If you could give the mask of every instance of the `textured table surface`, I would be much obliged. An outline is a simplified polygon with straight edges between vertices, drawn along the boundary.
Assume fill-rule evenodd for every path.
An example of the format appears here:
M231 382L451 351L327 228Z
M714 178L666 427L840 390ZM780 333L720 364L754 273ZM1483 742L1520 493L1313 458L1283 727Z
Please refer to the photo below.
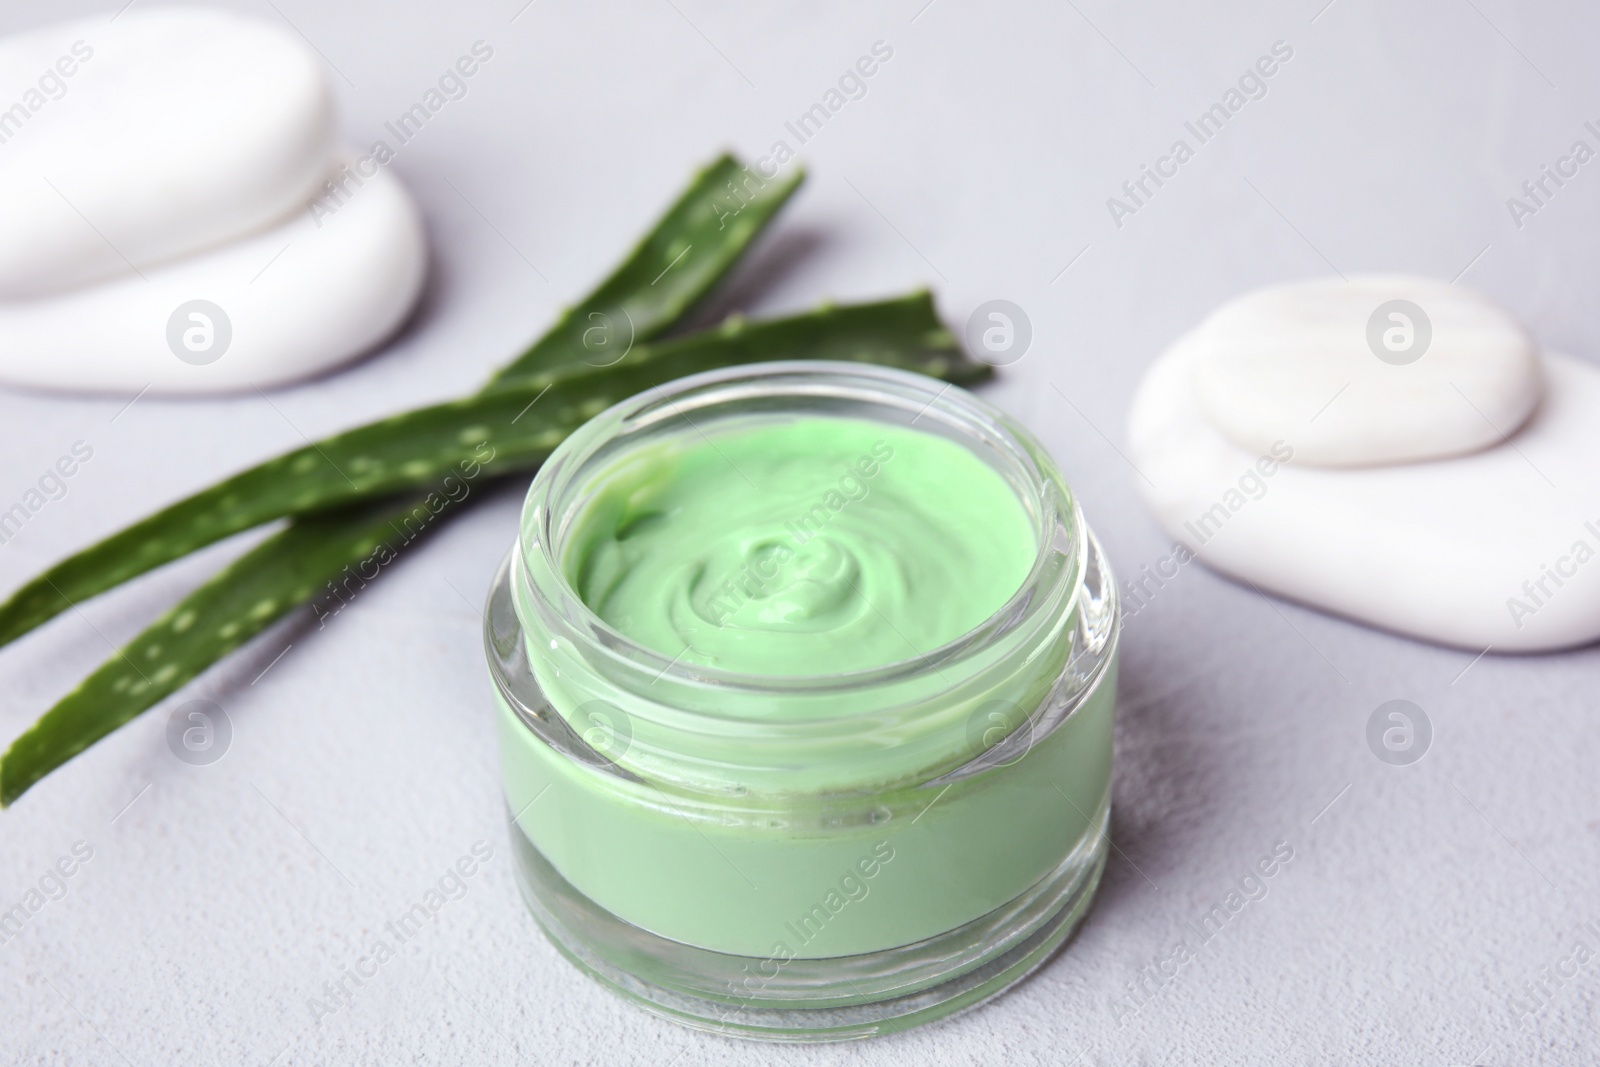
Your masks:
M202 768L175 760L164 739L170 702L100 743L0 815L0 911L21 901L75 845L93 855L0 951L0 1047L7 1062L174 1064L463 1063L1194 1063L1573 1064L1593 1062L1600 988L1600 753L1596 650L1516 659L1427 647L1272 599L1188 565L1127 621L1111 860L1097 906L1066 953L986 1009L914 1033L845 1047L757 1048L660 1023L580 978L533 928L512 885L478 627L479 603L516 523L517 489L489 497L399 563L323 629L303 618L275 628L177 699L215 699L234 726L226 757ZM1600 149L1595 9L1486 0L976 4L971 0L743 5L709 0L273 3L239 5L299 31L327 59L349 141L366 146L480 39L494 55L391 164L424 206L436 257L424 307L400 339L343 375L258 398L136 402L0 393L0 508L13 503L80 440L94 456L0 553L0 588L158 505L256 459L367 418L469 390L603 272L698 163L726 145L758 157L782 140L809 164L811 182L722 304L769 312L932 285L954 325L989 298L1014 300L1032 320L1031 350L984 394L1034 428L1059 460L1118 569L1132 575L1172 549L1141 506L1120 441L1138 375L1172 338L1229 295L1282 278L1391 269L1457 277L1507 302L1547 345L1600 360L1600 160L1515 218L1506 201L1581 141ZM8 739L173 598L244 547L236 541L136 582L0 652L0 732ZM480 839L494 855L428 926L332 1015L307 1005ZM1387 766L1366 743L1368 716L1389 699L1414 700L1433 724L1431 747L1413 766ZM1295 858L1180 967L1162 966L1177 940L1281 842ZM1186 129L1278 42L1293 54L1204 144ZM789 128L880 40L893 56L802 145ZM1127 212L1106 204L1182 138L1194 154ZM92 5L15 0L0 10L0 30L26 27Z

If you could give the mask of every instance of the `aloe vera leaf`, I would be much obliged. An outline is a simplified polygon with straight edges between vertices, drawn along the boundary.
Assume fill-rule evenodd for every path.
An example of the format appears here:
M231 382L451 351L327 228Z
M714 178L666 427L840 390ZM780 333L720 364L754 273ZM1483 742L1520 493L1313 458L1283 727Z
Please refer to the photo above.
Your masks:
M490 388L534 374L582 373L613 361L634 344L654 339L678 323L737 261L804 179L798 168L789 178L762 180L728 154L707 165L616 270L579 305L567 311L545 335L491 379ZM400 504L369 504L295 520L168 614L171 619L185 618L186 609L214 608L234 591L245 604L255 578L240 569L251 559L274 570L285 612L309 597L316 580L292 586L295 575L315 571L326 560L337 575L344 548L387 536L394 515L409 516L429 498L417 497ZM271 621L247 614L243 620L217 621L218 632L233 622L233 644L190 648L188 674L167 686L142 686L143 699L111 701L101 722L81 734L75 725L84 708L74 703L122 659L107 664L14 744L0 762L0 806L4 806L50 769L151 705ZM72 602L48 586L52 571L17 592L0 610L0 646L58 613ZM110 572L85 586L88 596L159 564L160 552L126 575ZM141 636L141 641L160 631L159 621ZM71 559L55 570L73 570Z
M895 300L822 309L789 318L752 323L735 318L713 330L651 345L637 345L613 367L530 375L472 397L407 412L330 437L262 463L169 506L53 566L20 588L0 608L0 645L10 641L76 603L220 539L275 519L309 514L414 488L450 488L446 479L478 464L492 475L536 466L568 432L606 407L643 389L688 374L738 363L789 358L863 360L905 367L962 382L987 375L988 367L964 357L938 320L929 295L919 293Z
M689 187L609 277L578 305L566 310L545 335L491 378L491 387L530 374L613 363L634 344L651 341L669 329L702 300L750 246L757 235L793 194L805 177L799 167L789 176L763 179L731 156L725 155L699 171Z
M372 556L382 542L403 540L400 523L411 516L416 501L397 504L393 499L299 521L275 534L219 572L166 613L67 694L11 745L0 764L0 805L8 805L44 775L179 688L208 667L315 594L346 567Z
M0 758L0 806L7 805L55 767L159 701L287 611L309 600L347 565L369 557L396 532L405 535L410 517L432 510L410 497L401 502L365 503L296 520L222 572L165 615L52 708ZM564 405L581 412L583 398L599 402L615 388L632 391L715 366L793 358L824 358L871 362L915 370L956 382L970 382L989 375L989 367L966 358L937 321L929 295L921 293L889 302L824 309L788 319L748 324L733 320L710 335L697 335L634 354L612 374L555 381L543 395L530 383L401 417L397 420L453 413L448 429L461 427L461 415L470 411L472 425L486 427L497 456L481 464L488 471L538 465L564 434L584 420L560 415ZM548 402L539 430L516 428ZM496 432L528 397L538 400L534 408ZM448 448L466 449L458 433L441 441Z
M724 155L705 168L608 279L490 382L490 387L531 373L569 370L577 374L610 361L632 344L650 340L674 326L730 269L803 180L800 171L781 181L758 181L732 156ZM232 593L252 608L265 600L249 598L263 567L274 572L284 612L306 599L319 582L306 576L319 569L337 575L345 549L386 537L394 516L408 517L429 498L419 497L400 504L368 504L294 521L168 614L181 620L189 609L215 608ZM100 722L81 732L76 725L97 686L121 659L106 665L13 745L0 762L0 806L4 806L45 773L158 700L272 620L246 613L242 620L214 620L218 632L233 623L232 644L190 648L186 676L165 686L144 685L140 700L124 695L110 702ZM47 586L48 573L0 605L0 645L63 610L71 602ZM129 577L111 572L85 587L97 592ZM160 622L141 636L141 641L160 631ZM133 574L157 565L148 559ZM257 572L241 569L254 560Z

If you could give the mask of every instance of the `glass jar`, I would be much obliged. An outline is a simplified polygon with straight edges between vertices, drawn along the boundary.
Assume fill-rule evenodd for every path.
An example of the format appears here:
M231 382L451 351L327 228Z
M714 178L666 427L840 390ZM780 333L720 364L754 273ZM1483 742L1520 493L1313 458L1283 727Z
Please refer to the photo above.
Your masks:
M999 992L1044 962L1085 915L1107 853L1118 604L1113 577L1053 461L1027 431L963 390L916 374L853 363L789 362L740 367L685 378L639 395L600 414L564 441L535 477L524 506L520 534L491 589L484 641L498 702L503 775L519 886L550 940L583 971L655 1013L710 1031L783 1040L828 1040L887 1033L963 1010ZM874 669L800 677L748 676L673 659L622 636L582 603L565 576L564 545L592 477L631 450L675 434L716 435L801 414L872 420L941 435L969 448L1009 482L1036 529L1037 556L1023 586L984 624L925 655Z

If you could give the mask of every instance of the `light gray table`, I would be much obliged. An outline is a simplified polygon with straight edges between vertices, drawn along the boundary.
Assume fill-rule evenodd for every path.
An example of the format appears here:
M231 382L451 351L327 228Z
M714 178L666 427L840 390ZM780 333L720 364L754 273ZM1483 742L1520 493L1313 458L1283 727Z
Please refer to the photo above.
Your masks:
M852 1047L755 1048L659 1023L580 978L535 931L512 886L478 628L479 602L514 529L518 492L503 491L415 550L322 631L302 620L277 628L185 691L223 704L235 731L224 760L199 768L175 760L164 740L169 703L105 740L0 816L0 910L20 900L79 840L94 852L18 936L0 946L0 1058L17 1063L946 1063L1573 1064L1594 1062L1598 963L1559 979L1579 940L1600 952L1600 779L1596 652L1476 660L1267 599L1191 565L1130 621L1125 633L1112 858L1097 907L1068 951L1000 1001L948 1024ZM728 302L766 313L932 284L950 323L997 296L1027 309L1033 348L984 394L1034 428L1058 458L1124 575L1168 552L1119 451L1130 392L1155 353L1219 301L1257 284L1337 271L1405 270L1464 280L1506 301L1548 345L1600 359L1600 161L1589 163L1534 214L1514 221L1506 201L1600 119L1599 13L1576 3L1418 2L976 4L970 0L742 5L711 0L275 3L240 5L294 27L328 59L350 142L367 145L479 39L494 57L393 163L426 210L436 259L423 311L397 342L345 374L261 399L125 402L0 393L0 508L80 439L95 456L0 554L0 588L158 505L262 456L379 414L468 391L605 270L699 162L726 145L759 156L781 139L804 156L813 177ZM161 608L244 545L232 542L98 600L0 653L0 732L8 739ZM467 890L337 1012L315 1021L307 1004L480 838L495 852ZM1295 858L1173 977L1154 977L1175 940L1280 841ZM1364 740L1369 714L1393 697L1416 701L1435 727L1431 750L1413 767L1385 766ZM1185 130L1280 40L1294 54L1207 143ZM879 40L893 57L802 146L789 127ZM1106 204L1181 137L1195 154L1129 215ZM22 28L92 4L13 0L0 28ZM1523 1016L1513 997L1544 980L1546 1006Z

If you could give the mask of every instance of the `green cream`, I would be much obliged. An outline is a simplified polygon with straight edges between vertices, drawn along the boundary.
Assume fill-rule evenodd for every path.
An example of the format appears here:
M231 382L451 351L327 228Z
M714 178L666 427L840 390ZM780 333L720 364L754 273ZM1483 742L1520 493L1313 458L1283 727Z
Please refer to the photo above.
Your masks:
M567 544L567 575L584 603L623 635L670 657L741 673L788 676L846 673L915 658L968 632L995 613L1021 587L1037 554L1032 520L1005 479L969 449L936 434L863 420L814 416L665 438L629 454L596 476Z
M648 395L599 416L558 450L531 487L518 546L491 601L490 655L499 683L505 795L530 857L518 866L536 912L627 973L688 989L656 968L675 956L669 946L605 948L604 936L570 908L580 901L669 943L752 961L765 996L791 980L799 997L809 985L780 961L903 953L871 964L890 974L910 957L944 960L950 974L979 965L1090 894L1105 850L1114 703L1115 619L1110 580L1048 455L970 395L913 376L844 367L770 368L673 385L670 400ZM856 995L842 978L817 998Z
M950 783L880 792L859 805L821 801L704 803L649 782L596 774L538 742L502 700L500 719L506 800L525 834L571 884L601 907L635 925L681 943L742 956L823 958L878 951L931 938L980 918L1029 890L1086 841L1098 844L1107 830L1114 686L1098 686L1078 712L1012 766Z

